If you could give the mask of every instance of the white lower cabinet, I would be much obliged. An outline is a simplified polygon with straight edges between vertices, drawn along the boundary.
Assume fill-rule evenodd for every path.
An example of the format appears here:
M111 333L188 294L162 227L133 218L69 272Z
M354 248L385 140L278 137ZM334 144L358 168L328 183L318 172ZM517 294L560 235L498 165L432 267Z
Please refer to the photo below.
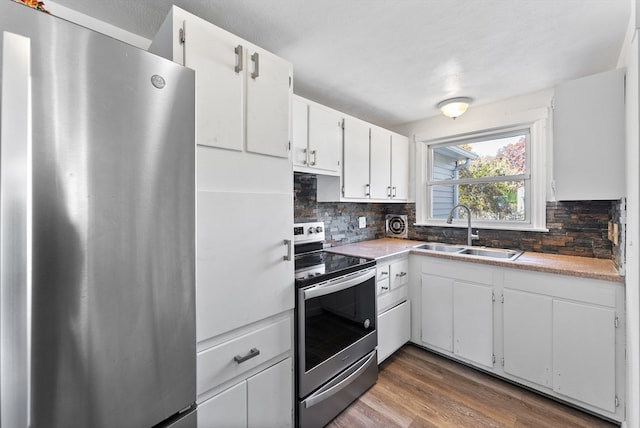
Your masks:
M517 290L503 289L503 313L504 369L506 373L537 384L544 387L552 387L552 340L553 302L551 297Z
M458 266L456 262L433 259L425 261L421 278L421 300L422 304L421 331L422 342L439 350L447 351L469 362L492 368L494 359L493 346L493 290L491 269L480 265Z
M408 257L404 256L377 262L377 306L378 314L377 323L378 341L377 356L379 364L402 346L409 341L411 329L410 320L410 303L407 299L408 295L408 283L409 279L408 270Z
M553 306L553 391L614 413L616 404L615 351L615 310L576 302L554 300Z
M237 330L221 337L219 341L210 347L199 351L197 355L197 378L198 424L199 428L221 427L290 427L293 422L293 386L292 353L293 315L291 311Z
M290 357L276 364L214 396L198 406L198 428L252 428L276 428L292 426L292 407L293 397L291 388L283 387L289 384L292 371L292 364Z
M382 362L394 352L410 340L410 301L404 301L404 302L382 313L378 317L378 324L377 328L378 332L378 364Z
M412 254L410 258L410 299L421 304L412 310L412 341L430 349L616 421L623 421L625 416L625 310L624 283L487 265Z

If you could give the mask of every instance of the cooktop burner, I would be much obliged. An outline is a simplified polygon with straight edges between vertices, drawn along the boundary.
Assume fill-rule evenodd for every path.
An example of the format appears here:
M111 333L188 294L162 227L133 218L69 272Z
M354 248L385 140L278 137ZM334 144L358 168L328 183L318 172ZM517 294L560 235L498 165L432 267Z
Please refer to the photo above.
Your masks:
M309 223L294 223L295 257L295 281L297 286L302 287L314 284L374 266L376 262L370 259L332 253L323 250L325 235L324 222L313 222Z
M305 286L320 282L373 266L377 263L374 260L320 251L319 252L309 253L298 255L295 259L295 278L297 286Z

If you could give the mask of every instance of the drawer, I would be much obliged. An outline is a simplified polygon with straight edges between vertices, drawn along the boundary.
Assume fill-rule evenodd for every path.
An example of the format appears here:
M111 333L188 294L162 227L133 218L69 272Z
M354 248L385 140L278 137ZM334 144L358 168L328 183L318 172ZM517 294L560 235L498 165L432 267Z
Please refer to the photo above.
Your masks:
M286 318L253 331L198 353L197 358L197 394L200 395L224 382L239 376L251 369L256 367L281 354L289 351L292 346L291 320ZM238 363L234 358L251 356L252 349L258 350L259 354Z
M405 286L390 290L389 292L378 296L377 301L377 313L379 314L393 306L408 299L408 286Z
M377 281L386 280L384 279L389 279L389 265L387 264L385 265L381 265L377 266Z
M389 291L390 289L390 283L389 278L386 278L386 279L378 281L376 285L377 289L377 295L380 295Z
M389 274L391 283L390 284L392 290L408 283L408 276L409 266L408 259L406 259L390 264Z

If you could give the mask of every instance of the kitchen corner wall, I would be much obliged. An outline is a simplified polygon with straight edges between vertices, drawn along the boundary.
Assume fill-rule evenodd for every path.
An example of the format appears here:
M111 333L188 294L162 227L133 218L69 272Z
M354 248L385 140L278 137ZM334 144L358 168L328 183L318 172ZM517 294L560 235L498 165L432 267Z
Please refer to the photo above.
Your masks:
M623 265L623 240L619 240L618 245L613 245L608 238L608 221L620 224L625 216L624 201L572 201L570 202L547 202L547 227L550 232L531 232L500 230L479 229L480 241L474 241L474 245L518 249L527 251L612 259L619 267ZM326 230L326 242L333 246L385 237L385 214L408 214L408 238L423 241L455 243L466 243L466 229L459 228L414 226L416 215L415 203L402 204L337 202L333 203L317 202L316 197L317 184L315 175L294 173L294 222L317 221L324 221ZM357 222L360 216L366 217L368 227L360 229ZM619 235L624 238L624 225L621 225Z

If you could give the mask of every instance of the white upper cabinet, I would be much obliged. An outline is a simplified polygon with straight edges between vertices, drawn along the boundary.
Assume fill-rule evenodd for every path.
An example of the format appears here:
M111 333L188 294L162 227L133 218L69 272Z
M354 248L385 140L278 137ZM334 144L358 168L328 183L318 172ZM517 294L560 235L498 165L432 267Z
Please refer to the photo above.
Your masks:
M318 176L318 202L344 201L357 202L403 202L409 200L409 143L408 138L350 116L344 116L342 177L324 177Z
M371 186L370 199L388 199L392 196L390 183L391 173L391 136L389 131L376 127L371 127L370 148L370 184ZM348 163L344 165L348 168L351 166Z
M559 200L607 200L619 199L626 195L625 184L625 120L624 89L625 69L619 69L556 85L555 89L554 116L554 157L553 162L555 198Z
M341 113L300 97L294 95L293 102L293 155L294 171L309 172L319 174L340 175L340 151L342 140L342 127L343 119Z
M198 127L197 140L198 145L256 153L287 158L289 154L292 67L290 63L200 18L174 6L151 46L150 50L195 70L197 74L196 85L196 105Z
M370 128L368 123L355 118L347 117L344 123L343 176L344 198L369 198L370 194L369 169L369 144ZM317 185L320 187L320 180Z
M409 198L409 138L395 133L391 133L391 175L392 199L400 201L407 201Z

